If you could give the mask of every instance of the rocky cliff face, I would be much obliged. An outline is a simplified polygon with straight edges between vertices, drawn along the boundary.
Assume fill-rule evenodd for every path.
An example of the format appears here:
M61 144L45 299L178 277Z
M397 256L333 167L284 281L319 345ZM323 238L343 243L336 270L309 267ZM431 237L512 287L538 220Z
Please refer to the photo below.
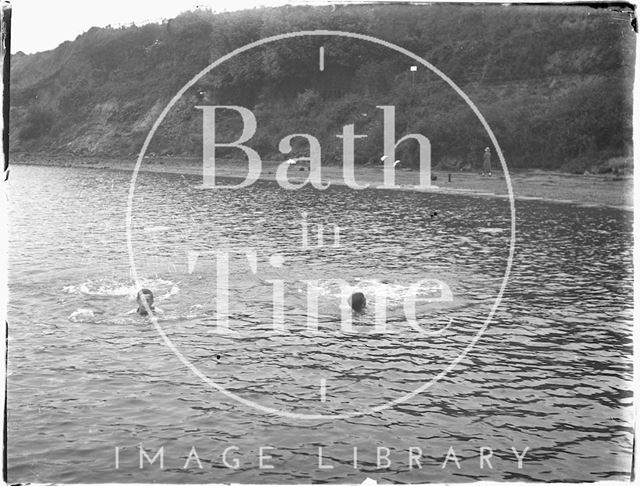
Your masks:
M452 78L481 109L514 166L586 170L606 159L628 155L631 145L631 93L635 43L630 13L582 7L475 7L433 6L286 7L221 14L200 11L187 13L162 24L113 29L93 29L51 51L30 55L14 54L11 69L11 150L15 152L40 152L120 156L136 155L155 120L171 97L200 70L223 55L250 42L282 32L325 29L362 33L385 39L418 54ZM159 154L198 155L202 148L201 112L193 107L199 104L235 104L249 107L256 115L259 127L250 143L266 157L278 156L278 141L285 135L302 131L317 134L328 162L340 163L340 150L335 137L346 123L354 123L358 132L367 135L359 146L355 162L368 162L381 153L381 117L376 105L393 104L398 114L397 134L420 131L432 140L435 163L472 166L479 150L488 143L486 133L468 108L441 79L422 67L413 76L408 68L412 61L382 47L348 39L328 38L304 38L271 44L231 59L188 91L164 122L149 150ZM230 140L238 137L238 120L231 115L220 118L219 134ZM326 46L326 70L318 72L318 46ZM407 144L400 153L408 162L416 158L417 147ZM303 154L303 145L293 149Z

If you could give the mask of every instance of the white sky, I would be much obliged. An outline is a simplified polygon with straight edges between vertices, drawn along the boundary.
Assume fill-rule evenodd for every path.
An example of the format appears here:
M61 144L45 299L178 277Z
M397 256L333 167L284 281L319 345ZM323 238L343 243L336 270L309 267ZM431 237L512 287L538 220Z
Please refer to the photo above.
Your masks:
M182 12L200 7L209 8L215 12L232 11L264 6L277 6L289 4L325 5L333 3L338 3L403 2L403 0L172 0L0 0L0 2L9 1L12 5L12 30L11 49L12 53L20 51L30 53L53 49L63 42L74 39L94 26L103 27L109 25L116 26L122 24L127 25L133 22L137 25L149 22L159 22L164 18L172 18ZM491 2L497 0L412 0L416 2L440 1L464 3ZM531 0L510 0L511 3L525 3ZM545 0L549 3L561 3L567 0Z
M184 11L196 9L198 6L211 8L215 12L238 10L262 6L274 6L288 4L327 4L327 1L314 0L308 1L294 0L155 0L12 0L12 28L11 49L12 53L20 51L31 53L55 48L62 42L75 39L78 35L88 30L93 26L103 27L107 25L129 24L134 21L137 25L147 22L160 21L164 18L172 18Z

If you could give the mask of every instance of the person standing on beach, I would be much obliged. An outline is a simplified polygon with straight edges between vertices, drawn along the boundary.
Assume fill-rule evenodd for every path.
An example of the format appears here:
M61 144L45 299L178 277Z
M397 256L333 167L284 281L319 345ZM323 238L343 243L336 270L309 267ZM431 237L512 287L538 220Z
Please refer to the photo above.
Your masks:
M482 175L488 174L490 176L492 175L491 170L491 155L490 148L486 147L484 150L483 158L483 162Z

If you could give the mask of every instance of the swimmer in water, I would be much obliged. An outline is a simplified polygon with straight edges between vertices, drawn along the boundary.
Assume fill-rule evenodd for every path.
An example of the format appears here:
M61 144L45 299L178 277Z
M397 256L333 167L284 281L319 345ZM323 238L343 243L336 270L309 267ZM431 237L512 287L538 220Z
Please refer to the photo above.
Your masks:
M356 312L362 312L366 306L367 302L366 303L366 298L362 292L354 292L349 298L348 302L352 309Z
M130 311L130 314L134 312L141 316L148 316L147 308L155 314L164 312L160 309L154 307L154 297L152 291L148 289L144 288L139 290L137 294L136 300L138 304L138 308L134 310Z

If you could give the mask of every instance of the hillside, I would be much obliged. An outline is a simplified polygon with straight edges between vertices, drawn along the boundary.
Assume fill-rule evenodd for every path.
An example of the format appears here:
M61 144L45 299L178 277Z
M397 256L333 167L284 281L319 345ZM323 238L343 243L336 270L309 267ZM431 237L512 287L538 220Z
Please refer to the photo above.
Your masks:
M11 152L117 156L136 155L153 123L171 97L200 70L223 55L250 42L283 32L322 29L362 33L389 41L418 54L449 76L476 104L491 125L511 166L576 171L595 170L608 159L631 155L631 95L635 49L630 13L584 7L561 7L426 5L356 5L339 7L295 7L267 8L220 14L203 11L187 12L165 23L121 28L94 28L50 51L29 55L18 53L11 57ZM359 40L331 37L306 37L275 42L246 52L222 64L194 86L171 111L153 141L149 151L159 155L201 155L202 145L202 113L195 105L230 104L249 107L256 115L259 130L249 143L265 158L279 158L278 141L288 134L304 132L318 137L323 149L323 163L341 163L341 142L335 137L346 123L355 123L357 132L368 137L357 142L356 162L363 163L377 159L382 151L382 114L377 105L396 105L396 136L417 131L431 138L434 164L462 168L477 164L478 154L489 141L480 123L453 90L434 74L421 66L413 77L409 70L412 60L386 48ZM240 129L237 116L221 116L217 127L220 139L236 139ZM409 165L417 160L417 146L404 143L399 154ZM318 70L318 47L325 47L325 70ZM294 153L305 155L305 145L294 147Z

